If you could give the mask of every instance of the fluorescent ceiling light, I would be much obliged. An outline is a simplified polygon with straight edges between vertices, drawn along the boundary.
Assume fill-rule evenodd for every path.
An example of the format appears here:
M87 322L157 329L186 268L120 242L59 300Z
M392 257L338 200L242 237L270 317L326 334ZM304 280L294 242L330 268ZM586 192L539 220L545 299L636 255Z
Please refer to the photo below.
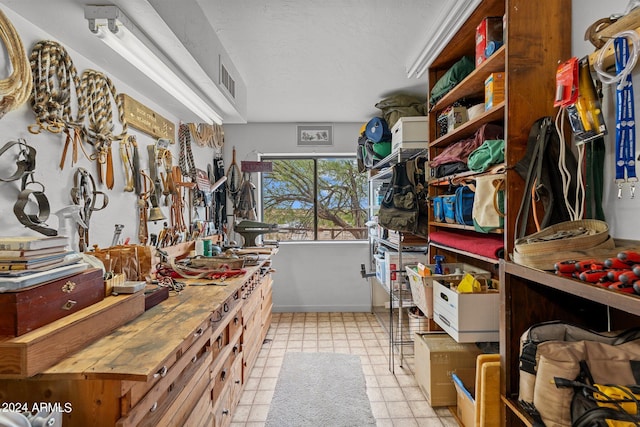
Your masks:
M483 0L448 0L440 17L436 22L441 23L431 33L428 37L427 42L409 68L407 72L408 78L421 77L436 57L446 46L462 25L469 17L481 2Z
M89 22L89 28L100 39L112 49L154 81L165 90L206 123L214 122L222 125L222 117L205 101L180 77L166 64L166 60L162 59L142 40L146 38L116 6L85 6L85 17Z

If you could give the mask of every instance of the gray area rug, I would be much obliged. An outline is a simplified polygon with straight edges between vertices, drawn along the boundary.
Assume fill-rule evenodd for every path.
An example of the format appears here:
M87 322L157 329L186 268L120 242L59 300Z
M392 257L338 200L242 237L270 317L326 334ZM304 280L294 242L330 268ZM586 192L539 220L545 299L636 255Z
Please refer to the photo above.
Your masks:
M266 427L363 427L376 425L367 394L365 380L360 359L357 355L329 353L310 353L294 352L285 354L266 422Z

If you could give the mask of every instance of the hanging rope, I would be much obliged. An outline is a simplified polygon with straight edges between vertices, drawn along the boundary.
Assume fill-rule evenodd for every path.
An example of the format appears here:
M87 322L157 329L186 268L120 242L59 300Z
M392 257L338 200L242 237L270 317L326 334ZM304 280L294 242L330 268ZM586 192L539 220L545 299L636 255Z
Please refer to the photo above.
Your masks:
M113 174L113 163L111 151L112 141L122 141L126 139L128 129L123 105L111 80L104 74L94 70L88 69L83 72L81 83L82 89L87 101L87 116L88 122L87 131L87 139L97 152L91 156L92 160L97 160L100 182L106 185L109 189L113 188L114 181ZM118 135L113 135L113 113L111 99L117 107L119 119L122 126L122 132Z
M203 123L196 124L194 123L188 123L189 128L191 136L198 146L203 147L213 147L213 128L211 125Z
M2 96L0 103L0 118L8 112L16 109L27 101L32 91L32 74L28 59L22 42L14 27L3 12L0 9L0 36L6 48L9 62L12 72L6 79L0 80L0 96Z
M189 125L181 123L179 126L179 130L178 134L180 154L179 155L179 167L182 175L190 178L192 182L196 182L196 178L197 174L191 145L190 132Z
M44 130L54 133L62 133L66 135L64 148L59 167L63 169L69 145L73 144L72 151L72 165L77 162L78 154L78 146L82 147L84 136L83 124L86 105L77 71L70 57L62 45L54 41L48 40L41 40L33 47L30 57L30 65L33 78L33 88L31 100L31 107L35 115L36 123L28 127L29 132L37 134ZM77 112L75 118L72 112L72 90L75 92Z

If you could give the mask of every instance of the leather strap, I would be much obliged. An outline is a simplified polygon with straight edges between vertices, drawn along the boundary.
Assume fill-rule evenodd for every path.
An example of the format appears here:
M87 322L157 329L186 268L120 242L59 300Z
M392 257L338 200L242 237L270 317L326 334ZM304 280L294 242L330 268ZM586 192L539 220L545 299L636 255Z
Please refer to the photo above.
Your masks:
M95 211L103 210L108 204L109 198L103 191L97 191L94 179L88 171L83 168L78 168L74 175L74 186L71 190L71 197L74 203L81 206L80 216L86 227L78 226L79 240L79 249L82 253L86 250L89 242L89 231L91 214ZM98 196L102 196L102 204L96 208Z

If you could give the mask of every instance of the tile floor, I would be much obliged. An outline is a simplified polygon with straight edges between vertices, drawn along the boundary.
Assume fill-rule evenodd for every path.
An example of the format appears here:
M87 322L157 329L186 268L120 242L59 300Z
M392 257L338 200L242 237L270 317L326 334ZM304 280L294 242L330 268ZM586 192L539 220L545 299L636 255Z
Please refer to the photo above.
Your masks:
M418 426L429 427L454 427L459 426L448 408L433 408L427 403L412 374L412 357L405 358L405 367L399 367L396 356L395 376L390 372L388 358L389 351L388 336L372 313L274 313L270 329L244 390L232 421L231 427L256 427L264 425L274 391L283 357L285 352L331 352L356 354L360 356L366 380L367 390L373 413L379 427L395 426L404 427Z

